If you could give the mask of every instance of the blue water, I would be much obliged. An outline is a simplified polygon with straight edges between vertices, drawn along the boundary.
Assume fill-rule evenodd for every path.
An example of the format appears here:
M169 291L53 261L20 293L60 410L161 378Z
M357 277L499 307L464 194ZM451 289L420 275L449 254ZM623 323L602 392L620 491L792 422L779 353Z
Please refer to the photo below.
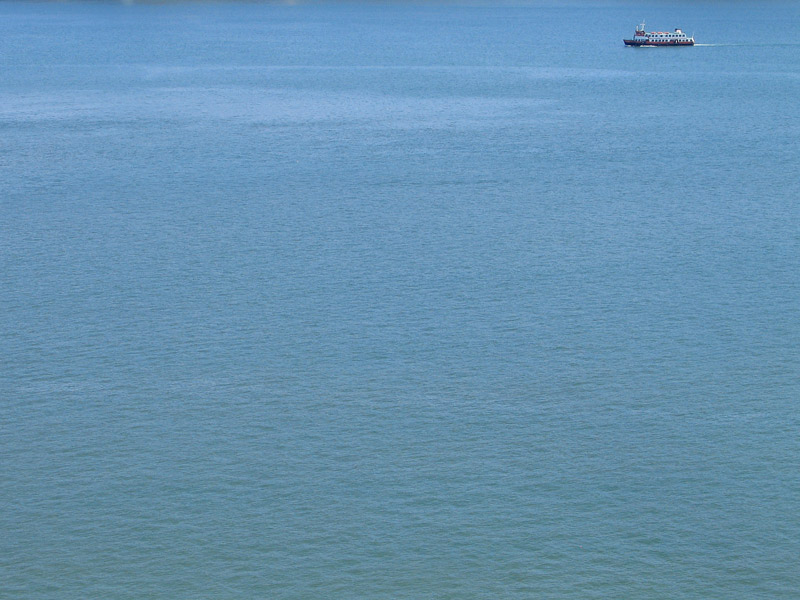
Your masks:
M0 4L0 598L178 599L797 598L800 587L800 39L800 6L780 3L609 3L514 6L197 4ZM630 49L621 44L644 16L650 29L684 28L703 46L674 49Z

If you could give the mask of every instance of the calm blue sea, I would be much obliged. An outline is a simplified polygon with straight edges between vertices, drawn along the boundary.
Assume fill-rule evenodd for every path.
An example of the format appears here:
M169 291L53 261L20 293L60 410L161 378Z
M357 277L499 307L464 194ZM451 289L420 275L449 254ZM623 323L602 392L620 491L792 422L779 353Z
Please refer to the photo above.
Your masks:
M470 6L450 4L0 4L0 598L5 599L588 599L797 599L800 590L800 4L759 2L608 2ZM655 31L682 27L700 43L694 48L631 49L621 43L644 17Z

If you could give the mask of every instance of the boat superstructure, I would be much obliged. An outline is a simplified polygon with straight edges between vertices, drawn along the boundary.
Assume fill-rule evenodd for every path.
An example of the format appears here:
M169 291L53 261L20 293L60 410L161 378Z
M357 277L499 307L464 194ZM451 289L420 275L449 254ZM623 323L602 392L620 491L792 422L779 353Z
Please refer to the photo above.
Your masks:
M623 39L626 46L694 46L694 36L689 36L680 29L676 29L672 32L646 32L644 21L637 27L633 39Z

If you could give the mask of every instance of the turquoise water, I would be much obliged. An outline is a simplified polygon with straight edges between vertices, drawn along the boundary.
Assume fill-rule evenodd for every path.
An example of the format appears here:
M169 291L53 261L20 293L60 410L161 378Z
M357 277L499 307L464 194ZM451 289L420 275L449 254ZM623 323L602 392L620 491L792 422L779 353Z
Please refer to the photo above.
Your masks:
M795 3L606 3L485 7L442 5L0 4L0 598L341 598L636 598L796 598L800 587L800 236L798 228L800 109L800 12ZM684 28L704 46L675 49L630 49L621 44L644 16L651 29Z

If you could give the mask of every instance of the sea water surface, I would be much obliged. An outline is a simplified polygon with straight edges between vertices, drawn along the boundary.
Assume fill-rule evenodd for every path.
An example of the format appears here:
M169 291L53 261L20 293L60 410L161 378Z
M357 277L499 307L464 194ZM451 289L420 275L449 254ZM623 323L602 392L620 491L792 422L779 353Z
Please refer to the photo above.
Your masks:
M0 598L177 599L796 598L800 587L800 211L800 10L795 3L627 3L611 1L498 6L414 4L0 4ZM621 44L644 16L650 29L682 28L698 38L694 49L630 49Z

